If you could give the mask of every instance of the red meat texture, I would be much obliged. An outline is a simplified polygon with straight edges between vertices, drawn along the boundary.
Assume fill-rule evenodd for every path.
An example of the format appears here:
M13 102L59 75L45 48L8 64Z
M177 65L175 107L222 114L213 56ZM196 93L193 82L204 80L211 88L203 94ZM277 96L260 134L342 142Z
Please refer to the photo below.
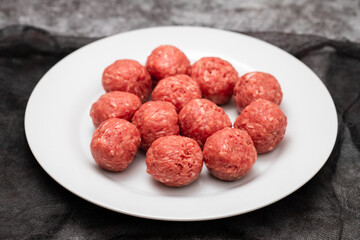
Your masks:
M182 135L192 138L202 147L205 143L206 139L214 133L226 127L231 127L232 125L231 121L223 109L218 106L214 103L206 99L196 99L191 101L183 107L179 114L179 123Z
M132 162L134 157L136 153L139 148L141 140L139 131L134 125L127 121L122 119L114 118L110 118L102 123L96 130L93 135L92 140L90 146L92 155L97 164L104 169L111 171L117 172L122 171Z
M249 72L239 78L235 85L234 92L234 100L239 110L241 110L252 102L258 99L265 99L273 102L280 106L280 102L281 104L283 94L279 83L275 77L270 74L262 72Z
M142 141L141 146L143 150L147 151L151 144L157 139L161 137L173 135L179 135L178 116L174 106L170 102L154 101L149 101L142 105L139 109L134 115L132 122L138 129L140 132Z
M91 140L90 147L93 158L100 167L109 171L119 172L125 170L133 160L140 147L147 152L145 161L148 173L156 180L168 186L175 187L187 186L199 178L204 163L211 174L220 180L229 181L238 180L250 172L259 154L273 151L284 138L287 125L287 118L279 106L282 100L283 95L279 82L273 75L263 72L249 72L239 78L238 72L229 62L218 57L203 57L191 65L185 53L173 45L161 45L154 49L148 57L145 66L134 60L126 59L117 60L105 69L102 76L102 84L106 92L92 104L90 115L96 129ZM220 105L227 103L233 95L237 107L241 113L237 118L232 129L232 122ZM155 87L151 95L152 101L148 101L153 85Z
M185 104L194 99L200 99L202 96L200 88L197 82L192 79L187 75L181 74L179 75L167 77L159 81L159 82L154 89L151 96L152 100L157 101L166 101L172 103L176 107L177 113L181 110Z
M241 178L250 171L257 158L257 153L252 140L246 131L233 128L225 128L218 131L209 137L205 143L203 151L205 164L212 175L219 179L227 181L233 181Z
M278 105L270 101L263 99L258 99L246 107L237 118L234 124L235 128L243 129L247 131L251 137L253 141L258 153L264 153L272 151L282 140L284 137L287 125L287 118L282 111Z
M100 97L95 103L93 103L90 111L90 115L92 119L93 123L96 128L104 121L110 118L119 118L131 121L134 114L141 105L141 100L135 95L131 93L118 91L114 91L105 94Z
M152 78L155 86L158 81L164 78L169 76L173 76L179 74L185 74L189 75L191 71L191 67L189 59L186 56L181 50L171 45L161 45L153 50L151 54L147 57L146 68L150 74Z
M179 187L187 185L196 180L200 174L203 164L203 156L200 146L192 139L181 136L168 136L157 139L151 146L146 155L147 172L156 180L168 186L175 187Z
M124 91L132 93L136 95L144 102L148 99L152 86L151 76L150 75L145 68L145 67L135 60L124 59L122 60L118 60L106 68L104 72L103 71L102 82L103 86L106 92L115 91Z
M199 60L193 64L191 72L191 77L199 83L203 96L203 97L208 99L219 105L225 104L231 98L235 84L238 78L238 74L234 67L228 62L220 58L216 57L204 57Z

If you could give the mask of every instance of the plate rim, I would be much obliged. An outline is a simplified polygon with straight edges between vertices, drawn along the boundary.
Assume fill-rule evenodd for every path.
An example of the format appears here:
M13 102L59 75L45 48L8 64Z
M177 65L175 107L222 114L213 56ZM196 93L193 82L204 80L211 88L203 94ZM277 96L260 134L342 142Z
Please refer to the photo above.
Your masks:
M67 55L50 68L41 78L33 89L26 105L24 120L25 135L30 149L36 160L46 173L62 187L85 200L94 204L113 211L122 213L133 216L150 219L170 221L199 221L217 219L225 218L247 213L270 205L288 196L296 191L312 179L320 170L324 166L332 152L335 145L338 133L338 121L336 107L334 101L324 83L312 70L301 61L281 48L262 40L245 34L227 30L195 26L162 26L158 27L154 27L137 29L122 32L96 40L83 46ZM29 112L32 106L32 99L42 84L46 81L46 77L49 72L60 63L70 58L80 50L83 51L83 49L92 45L123 34L147 30L161 29L165 30L169 28L186 29L188 28L215 31L239 35L272 47L275 48L283 54L294 59L313 74L319 81L322 85L331 101L332 105L331 107L335 114L336 129L333 129L335 135L331 142L331 151L328 153L326 158L318 169L314 170L311 177L295 188L285 194L281 194L278 198L273 199L272 201L268 201L259 206L251 208L246 211L236 212L219 216L209 216L182 218L177 218L158 216L152 216L121 210L111 207L89 198L78 192L74 191L53 176L46 168L43 162L39 160L39 156L33 145L29 131Z

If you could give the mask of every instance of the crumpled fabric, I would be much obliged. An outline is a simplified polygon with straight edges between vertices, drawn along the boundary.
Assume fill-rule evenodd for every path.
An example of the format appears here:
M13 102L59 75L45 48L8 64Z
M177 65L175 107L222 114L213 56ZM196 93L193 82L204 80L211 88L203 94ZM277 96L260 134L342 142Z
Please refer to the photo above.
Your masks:
M0 30L0 239L117 239L121 238L140 239L318 239L360 239L360 49L360 45L352 42L336 41L316 36L287 34L270 32L244 33L271 43L294 55L312 69L322 80L328 89L335 103L339 121L338 135L335 146L326 164L309 182L289 196L267 207L242 215L217 220L194 222L173 222L144 219L113 212L92 204L67 191L53 180L39 165L29 149L24 132L24 113L29 96L41 77L58 61L71 52L96 39L54 36L42 30L27 26L13 26Z

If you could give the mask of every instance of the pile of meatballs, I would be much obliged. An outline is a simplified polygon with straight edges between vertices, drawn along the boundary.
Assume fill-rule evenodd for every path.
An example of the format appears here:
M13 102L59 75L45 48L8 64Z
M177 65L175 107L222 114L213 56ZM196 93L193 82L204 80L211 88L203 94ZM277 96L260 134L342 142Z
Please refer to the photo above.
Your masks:
M228 61L217 57L204 57L192 64L183 52L175 46L161 45L153 50L147 59L145 67L135 60L125 59L117 60L105 69L102 76L102 84L106 92L92 105L90 113L95 129L90 146L93 158L100 167L108 171L123 172L133 160L140 147L146 152L146 160L147 172L156 180L168 186L177 187L188 185L198 178L203 168L203 162L213 177L226 181L233 181L241 178L249 172L256 161L257 155L271 151L283 140L288 120L279 106L282 99L282 90L276 78L269 73L259 72L251 72L239 77L238 72ZM233 124L223 109L219 106L228 102L233 97L240 114Z

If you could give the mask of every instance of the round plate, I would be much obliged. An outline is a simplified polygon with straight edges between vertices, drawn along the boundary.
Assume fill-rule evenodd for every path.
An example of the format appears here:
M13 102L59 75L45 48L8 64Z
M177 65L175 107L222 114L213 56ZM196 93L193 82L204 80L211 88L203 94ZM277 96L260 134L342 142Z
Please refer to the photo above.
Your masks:
M245 213L266 206L283 198L298 189L313 177L325 163L333 148L337 133L337 115L331 96L319 78L300 61L277 47L248 36L227 31L196 27L158 27L127 32L102 39L83 47L64 58L45 74L35 88L28 102L25 117L25 128L27 140L36 159L46 172L61 185L78 196L102 207L126 214L155 219L185 221L216 219ZM153 49L162 44L170 44L178 47L186 54L192 63L201 57L216 56L229 61L238 71L240 75L253 70L268 72L274 75L280 82L284 95L281 107L288 118L288 125L284 140L273 152L260 155L250 173L240 180L232 182L224 182L211 177L205 166L198 180L188 186L181 188L169 188L155 181L146 173L145 154L139 151L131 165L122 173L110 173L99 168L92 158L89 146L94 129L89 114L91 105L104 91L101 84L103 69L118 59L134 59L145 65L147 57ZM233 122L238 115L235 105L232 101L223 107Z

